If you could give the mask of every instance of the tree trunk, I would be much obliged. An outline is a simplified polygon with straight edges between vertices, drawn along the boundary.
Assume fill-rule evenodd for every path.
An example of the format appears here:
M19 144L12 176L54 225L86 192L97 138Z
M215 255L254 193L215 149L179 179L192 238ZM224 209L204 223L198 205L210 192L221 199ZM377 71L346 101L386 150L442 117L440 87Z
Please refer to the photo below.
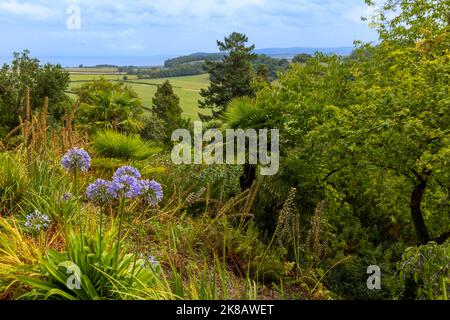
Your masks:
M244 191L250 188L256 178L256 165L246 163L245 165L244 163L244 169L243 173L240 178L240 183L241 191Z
M410 209L411 215L414 225L417 237L421 244L426 244L430 240L428 230L425 224L422 211L421 209L421 205L423 198L427 185L429 174L424 177L419 179L413 189L411 196L410 205Z

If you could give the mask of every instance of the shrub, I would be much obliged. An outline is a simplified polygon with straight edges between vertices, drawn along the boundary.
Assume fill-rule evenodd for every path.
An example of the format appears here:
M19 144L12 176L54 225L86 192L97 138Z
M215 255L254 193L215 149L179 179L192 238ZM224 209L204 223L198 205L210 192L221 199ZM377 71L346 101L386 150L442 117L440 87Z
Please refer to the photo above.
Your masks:
M156 141L162 141L166 138L168 130L167 129L163 120L156 117L156 116L149 114L151 115L147 115L143 118L143 122L144 126L140 133L143 139L151 140Z
M33 272L32 268L36 267L46 254L47 248L57 247L61 241L61 233L57 231L45 237L31 237L23 232L17 222L0 217L0 299L10 298L13 299L28 291L27 285L22 282L20 278L29 276Z
M21 280L35 289L25 294L20 298L27 299L59 299L82 300L117 299L137 299L142 290L148 299L164 299L168 289L166 283L159 280L158 275L159 269L132 254L126 253L124 246L120 244L120 249L116 250L118 244L115 240L116 229L112 228L103 237L103 246L100 245L99 237L88 237L71 233L68 238L67 253L60 253L54 250L50 250L41 265L41 269L37 277L28 277ZM156 289L149 292L150 286ZM77 279L80 283L77 289Z
M374 257L364 257L354 256L345 263L339 264L326 275L324 282L328 289L331 290L337 299L375 300L380 300L393 299L397 290L397 281L395 281L393 274L392 265L386 261L374 261ZM379 265L381 269L381 290L371 290L367 288L367 278L370 276L367 273L367 267L371 265Z
M105 157L126 159L131 160L143 160L160 152L161 148L157 147L154 143L143 140L138 134L124 134L111 130L102 130L104 131L99 131L92 137L94 150L100 155Z
M23 197L29 184L28 174L25 166L16 158L7 153L0 153L0 213L7 211L11 212Z
M76 196L69 192L62 192L62 190L68 190L68 188L52 193L44 193L40 194L36 192L29 192L26 200L22 201L20 212L24 217L34 210L41 212L49 216L52 221L59 223L62 225L69 223L74 217L75 213L80 211L80 205L76 200Z
M195 216L203 212L209 206L210 210L212 205L219 210L222 204L230 198L235 196L240 193L239 181L239 177L242 171L242 166L238 165L212 165L208 166L190 165L169 165L166 175L162 176L160 179L163 184L167 186L167 194L172 194L179 189L186 202L189 206L189 214Z
M450 291L450 242L440 245L432 242L427 245L408 248L405 252L399 265L400 273L399 273L401 282L405 285L406 290L414 289L413 298L426 299L430 300L441 299L448 300L448 296ZM404 295L408 293L404 292Z

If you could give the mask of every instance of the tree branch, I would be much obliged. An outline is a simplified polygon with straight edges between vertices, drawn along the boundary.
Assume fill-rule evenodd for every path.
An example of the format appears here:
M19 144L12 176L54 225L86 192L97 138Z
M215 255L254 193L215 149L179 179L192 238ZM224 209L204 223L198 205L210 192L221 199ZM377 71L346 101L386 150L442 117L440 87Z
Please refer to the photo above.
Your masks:
M440 245L446 242L450 237L450 231L448 231L439 236L431 240L433 241Z

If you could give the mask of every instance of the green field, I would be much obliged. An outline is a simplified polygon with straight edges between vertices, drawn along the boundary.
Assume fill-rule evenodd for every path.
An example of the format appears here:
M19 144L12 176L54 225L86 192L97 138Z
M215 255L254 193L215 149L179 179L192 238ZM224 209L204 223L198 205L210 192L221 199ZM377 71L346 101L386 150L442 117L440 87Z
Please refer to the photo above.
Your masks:
M200 98L200 89L208 87L209 79L207 74L192 76L175 77L171 78L147 79L139 80L136 76L128 75L128 81L123 81L123 74L108 74L102 75L84 72L82 73L71 73L71 78L70 89L78 87L85 83L101 77L112 81L116 81L125 83L133 88L142 100L145 106L150 107L152 104L152 99L156 91L158 85L163 83L164 81L169 80L173 87L175 92L180 98L180 104L184 111L184 116L193 119L198 119L198 113L205 113L205 111L198 108L198 101ZM95 71L95 73L100 72L104 69L99 69Z
M71 73L73 72L88 73L86 74L93 73L118 73L118 68L112 67L86 67L84 68L67 68L66 70Z

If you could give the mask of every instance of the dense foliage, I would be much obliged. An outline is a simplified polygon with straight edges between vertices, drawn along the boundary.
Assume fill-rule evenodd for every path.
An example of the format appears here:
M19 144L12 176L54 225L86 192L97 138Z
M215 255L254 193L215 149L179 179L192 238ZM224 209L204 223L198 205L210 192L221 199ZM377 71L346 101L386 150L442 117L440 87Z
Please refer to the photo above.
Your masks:
M284 73L288 68L290 64L287 59L282 59L272 58L266 55L257 55L255 59L252 64L254 69L258 71L262 65L267 69L267 78L269 81L273 81L277 79L279 73Z
M167 144L170 144L172 132L177 129L184 128L188 127L189 123L188 121L182 118L182 114L183 110L180 105L179 97L173 93L173 89L169 81L165 81L162 85L158 86L158 88L153 99L152 114L161 120L163 125L165 134L162 140Z
M130 68L123 70L129 75L136 75L140 79L153 79L169 77L175 77L184 76L204 74L203 62L198 62L196 63L192 63L177 65L173 67L167 68Z
M77 119L89 129L110 129L131 132L139 132L143 127L142 119L144 110L142 103L132 88L120 83L116 84L101 78L92 82L87 83L76 89L75 92L79 97L80 109Z
M169 68L173 68L173 67L188 63L196 62L213 61L219 61L223 59L224 55L221 53L193 53L195 54L188 55L166 60L164 63L164 67Z
M30 52L26 50L20 53L14 53L14 59L10 65L4 64L0 71L0 136L2 137L19 125L19 114L23 120L26 116L26 100L30 99L30 108L33 110L42 110L44 106L44 100L46 96L49 101L49 113L53 122L58 122L62 116L65 108L69 100L65 93L69 83L69 73L63 69L60 65L50 65L52 64L41 65L38 59L34 59L29 56ZM30 91L30 95L27 99L27 87Z
M295 56L294 56L292 60L293 63L306 63L312 56L308 54L299 54Z

